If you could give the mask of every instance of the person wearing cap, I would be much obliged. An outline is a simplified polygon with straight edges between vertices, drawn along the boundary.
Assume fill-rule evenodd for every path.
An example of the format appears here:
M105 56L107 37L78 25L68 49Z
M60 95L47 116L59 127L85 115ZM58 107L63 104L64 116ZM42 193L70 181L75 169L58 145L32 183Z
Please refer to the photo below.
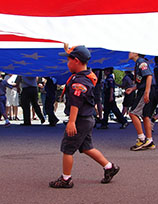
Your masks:
M111 110L114 113L117 118L118 122L120 122L122 124L120 128L121 129L125 129L128 125L128 123L126 119L122 114L117 106L115 99L114 90L115 86L115 82L112 74L113 72L113 67L108 67L104 69L104 73L106 77L106 79L104 81L104 86L103 90L104 98L104 114L103 119L101 123L101 126L97 128L100 129L108 129L108 117Z
M144 149L156 149L152 136L151 124L150 120L152 112L152 103L154 98L155 92L155 91L152 80L152 73L150 69L149 65L146 59L144 59L144 56L140 54L132 52L130 52L129 55L129 59L131 59L136 62L134 71L135 73L135 82L136 86L127 89L125 93L130 94L132 91L137 90L137 94L129 113L129 114L136 129L138 137L136 144L130 148L130 150L135 151L141 150ZM141 119L140 121L141 117L143 119L145 134L144 133L142 128Z
M69 116L69 120L66 127L63 139L61 145L61 150L63 153L63 174L55 181L50 182L49 186L53 188L72 188L74 184L72 180L71 174L73 163L73 155L78 149L80 153L84 153L93 159L97 162L103 167L104 171L104 177L101 181L101 183L109 183L113 177L113 176L117 174L120 168L107 160L100 151L94 148L92 142L92 132L94 124L94 120L93 116L94 110L94 87L97 81L96 75L94 73L87 69L87 63L91 56L89 50L84 46L77 46L70 49L65 49L67 53L59 53L59 55L66 56L68 57L68 68L73 74L69 79L66 84L65 95L66 93L66 104L65 113Z

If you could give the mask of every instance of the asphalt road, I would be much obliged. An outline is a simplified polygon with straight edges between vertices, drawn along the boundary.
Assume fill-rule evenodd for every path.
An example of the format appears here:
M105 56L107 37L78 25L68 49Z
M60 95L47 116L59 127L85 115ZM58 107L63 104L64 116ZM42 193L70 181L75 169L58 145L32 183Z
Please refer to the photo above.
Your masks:
M56 127L49 127L46 125L41 126L39 121L34 121L31 127L20 126L18 122L12 122L12 126L8 128L3 128L3 121L1 122L0 127L0 204L81 204L139 204L141 203L146 204L150 203L154 204L158 204L158 196L157 192L158 186L158 150L149 150L133 152L128 149L135 143L136 133L132 123L124 130L119 130L120 124L111 122L108 130L100 130L94 129L93 134L94 146L100 150L109 160L119 165L121 169L119 173L113 179L110 184L101 184L100 181L103 176L103 169L91 159L86 156L77 152L74 156L74 165L72 173L73 180L75 185L73 189L52 189L48 187L49 181L53 180L60 176L62 172L62 154L59 149L65 126L61 122L65 118L62 113L62 108L60 108L57 114L61 120ZM158 125L156 124L153 136L156 144L158 144Z

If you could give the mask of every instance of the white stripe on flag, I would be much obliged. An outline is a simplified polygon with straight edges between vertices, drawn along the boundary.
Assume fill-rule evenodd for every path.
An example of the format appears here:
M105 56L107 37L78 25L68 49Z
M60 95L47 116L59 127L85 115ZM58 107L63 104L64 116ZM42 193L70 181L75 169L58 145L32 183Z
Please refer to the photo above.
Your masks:
M11 15L0 15L0 34L13 34L21 36L44 39L50 39L65 42L67 42L71 45L85 44L88 47L102 47L107 49L125 51L132 51L145 54L154 55L158 55L158 39L157 41L158 28L157 24L158 20L158 12L154 13L137 14L103 15L78 16L68 17L34 17ZM47 43L45 43L47 47Z

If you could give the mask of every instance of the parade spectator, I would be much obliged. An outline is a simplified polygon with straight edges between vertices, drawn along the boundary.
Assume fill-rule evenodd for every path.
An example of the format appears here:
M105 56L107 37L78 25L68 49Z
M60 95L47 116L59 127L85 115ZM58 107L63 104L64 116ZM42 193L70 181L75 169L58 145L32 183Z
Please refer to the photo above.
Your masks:
M57 79L56 81L55 77L45 77L46 81L45 88L46 94L45 107L46 113L48 116L49 127L50 126L55 126L59 120L56 116L54 112L54 105L56 97L57 85Z
M9 127L10 125L10 123L8 117L6 113L6 87L10 88L11 89L17 85L15 84L10 85L7 81L2 79L1 74L0 76L0 115L4 117L5 121L5 127Z
M22 91L21 96L21 104L23 111L23 115L24 123L20 125L24 125L28 126L31 125L30 107L30 103L31 104L35 111L35 112L40 119L41 120L41 124L43 124L45 121L44 117L41 112L40 106L38 104L38 98L37 85L37 81L36 77L29 77L23 76L18 79L19 84L21 82Z
M18 115L19 98L18 88L16 87L12 88L14 89L7 88L6 91L6 112L9 117L9 120L19 120ZM17 75L13 74L9 74L4 77L4 79L10 84L15 84L16 82Z

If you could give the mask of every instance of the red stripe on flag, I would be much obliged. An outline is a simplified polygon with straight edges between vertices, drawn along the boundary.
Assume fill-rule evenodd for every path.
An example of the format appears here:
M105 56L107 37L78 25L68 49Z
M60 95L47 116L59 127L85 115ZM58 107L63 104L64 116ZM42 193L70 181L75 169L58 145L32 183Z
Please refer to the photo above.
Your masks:
M11 35L0 35L0 41L17 41L26 42L24 41L31 42L41 42L56 43L61 43L63 42L46 39L43 39L33 38L21 36Z
M108 14L112 14L135 13L141 13L154 12L158 12L158 1L152 0L98 0L62 0L44 0L46 1L38 0L26 0L28 1L20 0L3 0L5 1L1 1L0 9L0 13L7 14L21 15L32 16L66 16L85 15Z

